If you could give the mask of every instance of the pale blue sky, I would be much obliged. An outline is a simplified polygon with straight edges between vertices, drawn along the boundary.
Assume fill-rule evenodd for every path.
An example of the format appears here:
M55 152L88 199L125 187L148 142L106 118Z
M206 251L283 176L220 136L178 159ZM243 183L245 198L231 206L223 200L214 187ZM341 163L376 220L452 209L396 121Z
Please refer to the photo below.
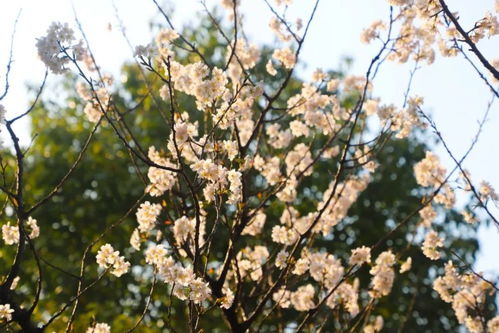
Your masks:
M466 61L459 57L455 59L443 59L438 57L434 65L422 68L415 76L412 92L425 97L426 108L431 112L444 137L457 157L461 155L468 146L475 133L478 122L492 95ZM308 66L300 70L300 75L307 78L315 68L335 69L343 56L352 56L355 60L351 73L363 75L377 48L359 43L360 31L376 19L387 19L389 8L385 0L322 0L317 15L302 53L302 59L306 61ZM20 112L27 106L25 82L41 82L45 68L37 58L35 47L35 38L41 36L52 21L73 22L72 2L68 0L21 0L0 2L0 81L3 87L4 74L13 23L18 12L22 8L14 46L15 63L11 75L11 88L8 96L3 102L9 117ZM100 65L106 71L117 74L123 61L132 59L132 54L119 32L111 0L74 0L73 2ZM488 180L499 191L499 178L497 174L499 133L499 104L496 100L493 106L478 145L465 163L476 183L483 179ZM144 44L150 41L149 20L157 13L152 0L114 0L133 45ZM412 64L403 65L386 63L376 80L374 94L381 97L385 103L401 104ZM267 27L270 14L263 0L242 0L242 10L245 14L246 33L258 43L273 43L273 38ZM499 264L495 256L499 251L499 233L495 227L481 229L480 236L482 251L476 268L480 270L499 272ZM459 11L465 26L470 26L488 10L494 10L494 0L453 0L448 2L453 11ZM196 19L196 13L203 8L197 0L172 1L177 7L172 19L177 26ZM498 38L480 42L479 47L490 59L499 57ZM297 4L289 15L300 14L303 18L311 11L312 0L294 0ZM437 150L449 170L453 166L443 150ZM209 8L218 1L207 0ZM26 122L19 127L26 133ZM108 31L109 22L114 29ZM29 140L24 134L23 141Z

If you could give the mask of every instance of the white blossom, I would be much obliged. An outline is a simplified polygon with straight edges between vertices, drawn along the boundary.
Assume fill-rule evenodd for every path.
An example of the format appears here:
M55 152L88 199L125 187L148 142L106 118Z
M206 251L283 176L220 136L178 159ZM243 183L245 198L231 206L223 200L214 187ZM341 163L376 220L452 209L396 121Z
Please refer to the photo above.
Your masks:
M349 261L351 265L359 265L363 263L370 263L371 258L370 249L370 248L364 246L351 250L351 253L352 251Z
M423 253L424 255L432 260L436 260L440 258L440 254L437 249L443 246L443 239L437 236L439 235L435 232L436 231L431 230L432 231L428 232L423 243L422 247Z
M124 257L119 255L119 251L114 251L113 247L109 244L104 244L99 250L96 257L96 260L100 268L108 269L111 268L111 273L117 277L119 277L126 273L130 267L130 263L126 261Z
M83 56L86 52L82 45L82 42L73 45L75 38L74 33L67 23L53 22L47 30L46 36L38 38L36 45L39 57L52 72L56 74L61 74L65 71L65 67L69 62L70 60L62 54L63 50L72 48L76 58L76 60L82 60Z
M90 327L86 330L86 333L109 333L111 332L111 328L108 324L104 323L96 323L96 324Z
M395 257L391 251L385 251L380 254L377 258L374 265L370 271L370 274L373 275L372 284L372 289L370 294L373 298L377 298L388 295L390 293L393 283L395 275L394 271L392 267L395 262Z
M15 225L11 226L9 221L8 223L2 226L2 237L4 241L7 245L12 245L18 243L20 238L19 229L17 225Z
M289 255L289 253L283 250L277 254L277 256L275 262L276 267L281 268L281 269L285 267L287 259Z
M148 200L147 202L142 203L136 213L136 217L139 224L139 230L142 232L147 232L153 229L157 220L157 218L161 211L161 204L151 204Z
M0 304L0 319L3 321L8 321L12 320L12 313L14 313L14 311L15 310L11 309L10 304Z

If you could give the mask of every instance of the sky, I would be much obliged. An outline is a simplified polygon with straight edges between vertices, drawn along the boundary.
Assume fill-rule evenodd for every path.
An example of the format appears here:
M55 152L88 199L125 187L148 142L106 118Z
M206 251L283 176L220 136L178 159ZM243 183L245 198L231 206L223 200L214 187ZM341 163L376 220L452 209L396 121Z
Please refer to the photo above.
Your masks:
M13 26L20 11L14 43L14 61L11 73L9 94L2 102L8 111L8 118L20 113L27 108L26 83L40 83L46 70L37 56L35 46L36 38L42 36L52 21L74 23L73 5L87 35L98 62L105 71L118 75L122 62L132 59L132 52L122 37L116 15L117 11L132 45L147 44L152 36L149 24L152 17L160 20L153 0L107 0L21 0L0 2L0 81L2 89ZM432 116L449 147L456 156L461 156L468 147L478 128L478 121L482 116L492 96L490 92L471 67L462 57L444 59L438 57L433 66L423 66L414 77L412 93L425 97L425 108ZM300 68L299 75L307 79L316 68L336 69L345 56L353 57L354 61L349 73L363 76L371 59L378 50L376 46L362 44L359 38L361 31L376 19L387 19L390 10L385 0L322 0L304 46L301 57L308 63ZM499 177L497 173L499 161L499 102L492 103L489 115L477 145L463 165L471 171L474 183L487 179L499 192ZM401 105L412 64L402 64L385 63L374 83L374 95L381 97L384 103ZM263 0L242 0L241 11L244 15L246 33L254 42L271 44L275 41L268 29L270 13ZM499 232L497 228L482 226L479 235L481 251L475 267L479 271L499 273L499 264L495 256L499 251ZM461 12L460 21L465 26L470 27L487 12L494 9L494 0L454 0L448 2L452 10ZM174 4L175 9L171 16L176 27L180 27L188 22L194 22L203 8L198 0L172 0L164 4ZM295 0L296 5L288 12L289 17L299 16L305 19L314 4L312 0ZM479 42L479 49L490 59L499 58L498 38ZM437 151L447 169L453 168L452 162L440 145ZM26 143L30 139L26 122L20 122L17 129L22 133L22 141ZM208 8L219 1L207 0Z

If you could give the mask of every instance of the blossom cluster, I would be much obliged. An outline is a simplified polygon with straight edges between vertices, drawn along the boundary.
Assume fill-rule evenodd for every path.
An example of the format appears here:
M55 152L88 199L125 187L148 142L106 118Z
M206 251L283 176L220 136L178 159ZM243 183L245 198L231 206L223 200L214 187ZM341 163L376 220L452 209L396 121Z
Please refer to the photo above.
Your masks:
M111 328L108 324L104 323L96 323L96 324L90 327L86 330L86 333L111 333Z
M128 272L130 265L129 261L126 261L124 256L119 256L120 252L115 250L110 244L106 244L101 246L97 254L96 259L98 266L107 270L107 269L111 269L110 272L117 277L119 277Z
M2 237L4 241L7 245L11 245L19 243L20 236L19 229L19 225L12 225L8 222L2 226ZM33 219L30 215L24 224L25 232L29 231L28 235L29 239L34 239L38 237L40 233L40 229L37 223L37 219Z
M478 275L471 273L460 274L452 261L449 261L445 266L445 274L439 277L435 280L433 285L442 300L453 305L452 307L460 324L464 324L469 331L473 333L478 333L483 332L485 328L480 317L476 315L477 310L480 311L481 305L485 302L485 298L491 293L493 286L491 283L481 279ZM488 332L497 332L499 328L499 315L487 321Z
M71 49L76 60L83 60L83 59L87 53L82 41L75 44L75 39L74 32L67 23L53 22L48 29L46 36L38 38L36 45L39 57L44 63L53 73L58 74L64 73L65 67L70 61L64 53Z
M448 20L439 1L425 0L385 0L391 5L396 7L399 12L395 20L400 23L398 35L394 43L395 52L391 53L387 58L393 61L404 63L412 59L416 61L432 64L435 60L437 48L441 56L448 57L456 56L459 52L457 43L461 42L464 38L453 23ZM496 16L491 12L487 12L481 19L475 22L475 27L469 31L469 37L475 44L485 38L491 38L499 33L499 22ZM363 31L361 38L363 42L368 43L378 38L381 30L386 29L388 24L381 21L376 21Z
M176 262L168 253L167 249L162 245L154 245L145 251L145 255L146 263L153 265L156 269L162 281L171 285L173 294L174 295L181 300L190 300L197 304L199 304L206 300L211 294L211 290L206 282L201 278L196 276L191 267L183 267L181 263Z
M343 77L317 69L308 82L293 82L293 89L285 89L297 64L303 40L297 35L303 25L301 19L291 23L276 14L269 25L279 44L272 52L266 52L236 32L233 41L229 40L213 66L177 31L169 28L161 29L152 44L135 48L135 55L144 67L159 78L161 87L149 94L158 95L168 111L163 141L147 148L123 139L128 150L148 166L144 196L135 212L136 223L129 244L145 256L136 265L148 264L150 272L164 282L175 297L192 305L199 313L216 305L233 317L249 318L244 298L252 299L248 305L261 301L261 306L313 313L322 304L355 318L367 304L374 304L391 293L396 277L396 265L400 265L399 274L410 271L413 259L388 247L357 243L345 256L330 252L313 241L336 241L334 233L352 221L349 212L377 175L377 152L384 145L382 138L404 139L409 137L415 128L425 128L422 97L407 95L402 107L383 102L374 95L374 75L347 75ZM362 32L361 39L365 44L379 39L383 43L394 42L385 58L398 62L417 61L434 62L436 45L443 56L454 56L462 37L453 25L445 20L438 1L386 0L400 12L394 20L399 24L398 36L387 41L385 34L392 30L392 22L377 21ZM436 154L427 151L425 158L414 166L414 175L421 192L428 194L415 214L420 216L413 229L425 236L420 249L427 258L436 261L443 256L444 239L434 229L441 208L452 209L455 203L455 189L449 185L449 175ZM469 273L459 275L451 262L445 266L445 275L435 280L434 287L444 301L451 303L459 322L473 332L479 332L483 325L473 311L483 303L491 287L476 275ZM55 73L62 73L70 62L89 61L81 42L76 45L73 31L66 25L54 23L36 45L41 59ZM111 97L112 77L100 77L96 84L81 71L84 81L77 83L76 89L84 104L83 112L88 120L98 126L102 117L135 140L126 123L111 113L115 99ZM98 249L96 260L99 267L118 277L128 272L132 264L108 243ZM499 33L499 25L494 15L488 13L469 34L474 42ZM488 182L481 182L476 199L485 203L499 201L499 196ZM19 242L19 227L9 223L2 226L3 240L10 245ZM365 332L379 332L384 327L383 318L374 316L365 320ZM238 1L221 1L230 16L236 21ZM35 220L29 218L26 224L30 240L40 233ZM86 332L110 332L110 326L104 323L94 323ZM354 275L367 266L371 281L364 283ZM380 130L372 141L364 138L371 123ZM0 317L10 321L10 309L0 305ZM498 317L488 320L489 331L498 330ZM473 213L463 212L463 218L469 223L476 221ZM292 5L292 0L274 0L277 7ZM214 246L223 248L222 256L210 252ZM316 182L319 171L331 175ZM259 65L267 71L260 81ZM188 107L180 106L178 101L188 99ZM474 190L466 177L466 191ZM191 49L193 57L185 57L185 52ZM278 86L283 73L285 78L282 87Z
M94 91L94 94L83 82L78 82L76 88L79 95L86 103L83 111L89 121L95 123L99 121L103 115L103 111L107 111L110 101L110 96L107 87L102 87Z
M378 256L375 262L375 264L369 272L373 275L372 284L372 290L370 291L370 295L375 298L388 295L390 293L393 283L395 275L393 268L395 261L395 257L391 251L385 251Z

